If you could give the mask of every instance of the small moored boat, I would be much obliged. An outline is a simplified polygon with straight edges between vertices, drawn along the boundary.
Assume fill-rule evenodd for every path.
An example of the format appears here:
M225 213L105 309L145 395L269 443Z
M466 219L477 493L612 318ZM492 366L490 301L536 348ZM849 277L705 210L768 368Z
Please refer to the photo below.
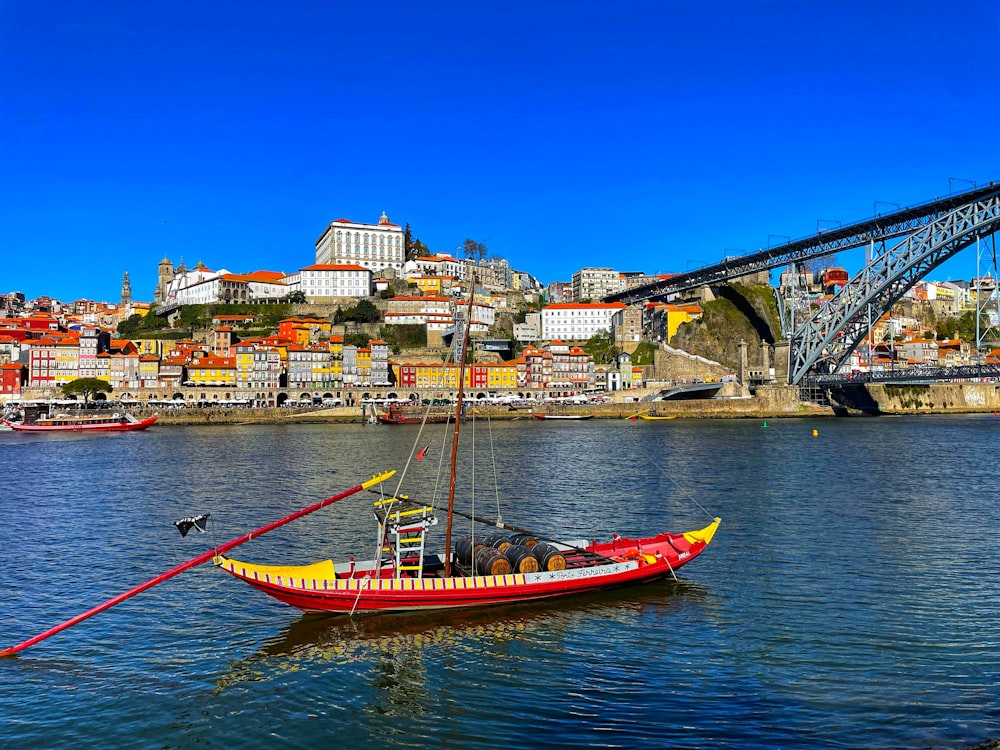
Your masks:
M57 431L130 431L146 429L157 421L157 416L149 417L141 420L128 413L115 413L111 414L98 414L78 415L61 414L40 417L33 421L24 421L18 422L3 420L3 423L15 431L26 432Z
M436 423L446 423L454 417L450 412L435 411L431 412L414 407L409 408L399 403L389 404L388 410L384 412L376 412L377 420L380 424L413 424Z

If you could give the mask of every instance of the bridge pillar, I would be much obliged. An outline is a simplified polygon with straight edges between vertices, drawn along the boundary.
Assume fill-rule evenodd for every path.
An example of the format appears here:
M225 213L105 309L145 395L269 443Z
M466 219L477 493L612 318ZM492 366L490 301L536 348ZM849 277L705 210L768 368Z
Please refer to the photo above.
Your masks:
M763 377L766 381L770 379L771 366L770 361L770 345L765 341L761 339L761 368Z
M789 340L781 340L774 343L774 359L775 381L783 383L789 383L790 369L790 357L791 349Z
M745 341L741 339L739 343L739 363L737 375L738 382L743 386L747 385L748 368L747 351L747 345Z

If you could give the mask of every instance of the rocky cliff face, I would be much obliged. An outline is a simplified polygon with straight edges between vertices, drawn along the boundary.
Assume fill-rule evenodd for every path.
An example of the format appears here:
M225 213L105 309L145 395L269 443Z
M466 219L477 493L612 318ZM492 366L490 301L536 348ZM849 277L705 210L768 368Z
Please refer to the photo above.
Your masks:
M752 367L761 365L760 341L774 343L780 336L780 325L773 289L766 285L753 285L733 284L723 286L715 290L717 299L703 305L703 317L699 320L682 325L669 345L720 363L731 370L737 370L739 363L739 343L744 340L748 346L748 365Z

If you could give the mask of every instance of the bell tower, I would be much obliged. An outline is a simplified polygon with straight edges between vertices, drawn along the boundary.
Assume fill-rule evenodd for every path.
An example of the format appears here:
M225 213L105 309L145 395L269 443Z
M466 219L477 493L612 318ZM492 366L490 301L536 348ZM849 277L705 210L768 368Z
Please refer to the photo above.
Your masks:
M166 257L158 264L158 276L157 285L154 294L154 301L161 305L166 298L167 288L175 276L175 270L173 264Z
M130 281L128 271L125 271L124 274L121 291L121 304L123 308L127 307L132 301L132 294Z

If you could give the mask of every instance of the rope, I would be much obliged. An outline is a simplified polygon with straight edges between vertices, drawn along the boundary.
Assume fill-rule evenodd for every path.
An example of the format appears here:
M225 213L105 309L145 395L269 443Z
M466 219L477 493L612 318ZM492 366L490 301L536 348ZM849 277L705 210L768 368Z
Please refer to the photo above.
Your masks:
M650 461L650 462L674 488L678 492L684 497L691 501L694 505L700 509L710 518L714 520L715 516L702 506L693 496L670 479L663 467L654 461Z
M498 523L503 523L500 502L498 476L495 455L495 447L492 432L492 425L489 411L487 412L488 431L490 444L490 453L492 461L493 472L494 488L496 498L497 512L497 519Z

